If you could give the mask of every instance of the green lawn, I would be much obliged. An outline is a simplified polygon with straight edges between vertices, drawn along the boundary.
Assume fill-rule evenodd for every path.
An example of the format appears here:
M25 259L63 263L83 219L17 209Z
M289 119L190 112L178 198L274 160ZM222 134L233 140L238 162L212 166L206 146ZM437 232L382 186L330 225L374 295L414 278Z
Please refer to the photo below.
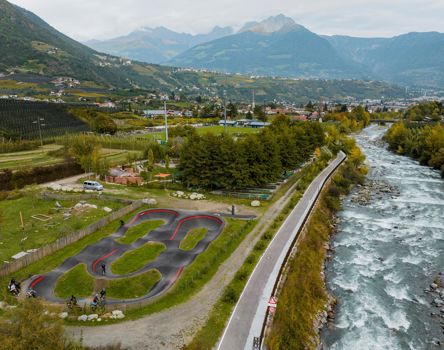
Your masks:
M196 228L191 230L190 230L185 237L181 242L179 248L185 251L189 251L195 248L198 243L203 239L204 239L209 229L205 228Z
M242 127L231 127L227 126L226 130L228 134L233 135L235 135L250 134L259 132L261 129ZM196 129L198 133L202 135L202 134L211 133L217 135L221 134L225 131L225 127L217 125L218 126L207 126L201 127Z
M118 242L124 244L131 244L136 241L140 238L146 235L150 232L165 224L164 220L150 220L148 221L143 221L136 225L129 228L123 237L117 239Z
M161 274L156 270L151 270L144 273L134 277L108 281L108 284L106 290L107 294L110 298L119 299L131 299L141 297L147 294L151 289L161 278Z
M54 157L48 154L48 152L58 150L63 147L57 145L46 145L35 150L17 152L0 154L0 170L6 169L17 170L31 167L44 166L52 165L64 162L64 159L60 157Z
M108 161L109 165L112 166L118 165L122 164L127 163L128 158L128 154L129 155L140 157L143 153L140 151L126 150L113 149L103 148L101 150L101 154L100 158Z
M57 297L66 299L71 297L71 295L78 297L87 297L92 295L94 291L94 279L87 271L86 264L80 264L75 267L60 277L56 284L54 292Z
M97 221L108 214L103 209L104 206L109 207L114 210L121 208L123 204L115 202L96 199L87 200L87 203L97 205L99 209L93 209L86 211L77 213L65 221L62 211L55 210L55 206L56 200L42 199L37 190L28 189L26 193L21 197L14 199L0 201L0 265L5 261L10 261L11 257L21 251L38 248L42 246L53 242L63 236L68 235ZM78 200L67 200L63 201L57 201L65 208L70 208L77 204ZM37 214L41 214L49 216L50 220L43 222L31 217ZM24 228L22 229L21 225L20 212L23 218Z
M130 251L126 253L118 259L111 265L111 269L113 273L122 275L131 273L137 271L156 259L166 248L164 244L155 242L150 242L136 249Z

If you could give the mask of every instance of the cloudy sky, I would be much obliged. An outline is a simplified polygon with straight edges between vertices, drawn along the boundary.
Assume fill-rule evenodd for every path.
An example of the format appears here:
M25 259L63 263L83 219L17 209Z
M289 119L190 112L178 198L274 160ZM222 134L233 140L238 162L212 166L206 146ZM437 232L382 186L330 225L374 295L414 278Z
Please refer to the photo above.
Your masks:
M9 0L9 1L34 12L60 31L78 40L104 39L126 34L138 28L148 26L165 26L173 30L196 34L210 31L214 25L239 27L247 21L264 19L269 16L282 13L293 18L299 23L319 34L344 34L358 36L389 36L414 31L437 31L444 32L444 0L216 0Z

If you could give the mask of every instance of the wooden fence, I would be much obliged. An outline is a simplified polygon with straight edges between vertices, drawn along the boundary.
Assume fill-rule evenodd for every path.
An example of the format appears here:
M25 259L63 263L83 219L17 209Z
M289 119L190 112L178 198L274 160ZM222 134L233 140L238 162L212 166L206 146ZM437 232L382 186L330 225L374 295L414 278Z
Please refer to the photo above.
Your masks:
M98 221L70 235L60 238L56 241L40 248L36 251L10 263L4 265L0 267L0 277L5 277L59 250L95 232L99 229L129 213L136 210L142 206L143 201L139 200L133 202L129 205L119 210L112 213Z

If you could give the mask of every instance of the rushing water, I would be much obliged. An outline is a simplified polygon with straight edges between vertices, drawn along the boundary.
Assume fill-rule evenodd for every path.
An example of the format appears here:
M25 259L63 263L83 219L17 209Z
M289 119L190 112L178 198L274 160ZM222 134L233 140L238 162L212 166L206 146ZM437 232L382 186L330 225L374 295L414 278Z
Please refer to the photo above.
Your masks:
M444 334L440 326L440 318L430 316L430 312L440 312L431 305L432 297L424 292L439 272L444 272L444 182L437 171L421 166L416 161L388 152L380 140L386 130L373 125L361 133L356 139L367 158L367 163L370 169L368 179L386 183L397 188L398 193L384 193L376 195L367 205L358 205L351 199L356 198L359 188L344 200L337 233L332 240L335 251L333 258L327 265L326 275L328 288L338 301L335 323L321 335L325 349L343 350L380 349L439 349L432 344L432 338L444 340Z

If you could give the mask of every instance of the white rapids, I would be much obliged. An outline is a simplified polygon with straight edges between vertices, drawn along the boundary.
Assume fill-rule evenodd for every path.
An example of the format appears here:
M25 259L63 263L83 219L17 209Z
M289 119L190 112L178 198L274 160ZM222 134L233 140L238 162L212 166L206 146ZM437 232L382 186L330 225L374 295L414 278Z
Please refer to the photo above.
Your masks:
M350 350L442 349L432 344L432 339L444 340L439 318L432 318L429 313L439 311L431 306L432 298L424 292L438 274L444 272L444 182L438 171L419 165L416 161L389 152L381 140L386 128L371 126L357 136L357 141L367 157L367 163L370 169L367 180L387 184L396 189L393 193L377 193L367 205L361 205L351 200L358 195L359 187L343 201L343 209L339 214L340 222L337 233L333 238L335 253L331 261L327 263L326 270L327 286L338 301L335 323L322 333L323 349Z

